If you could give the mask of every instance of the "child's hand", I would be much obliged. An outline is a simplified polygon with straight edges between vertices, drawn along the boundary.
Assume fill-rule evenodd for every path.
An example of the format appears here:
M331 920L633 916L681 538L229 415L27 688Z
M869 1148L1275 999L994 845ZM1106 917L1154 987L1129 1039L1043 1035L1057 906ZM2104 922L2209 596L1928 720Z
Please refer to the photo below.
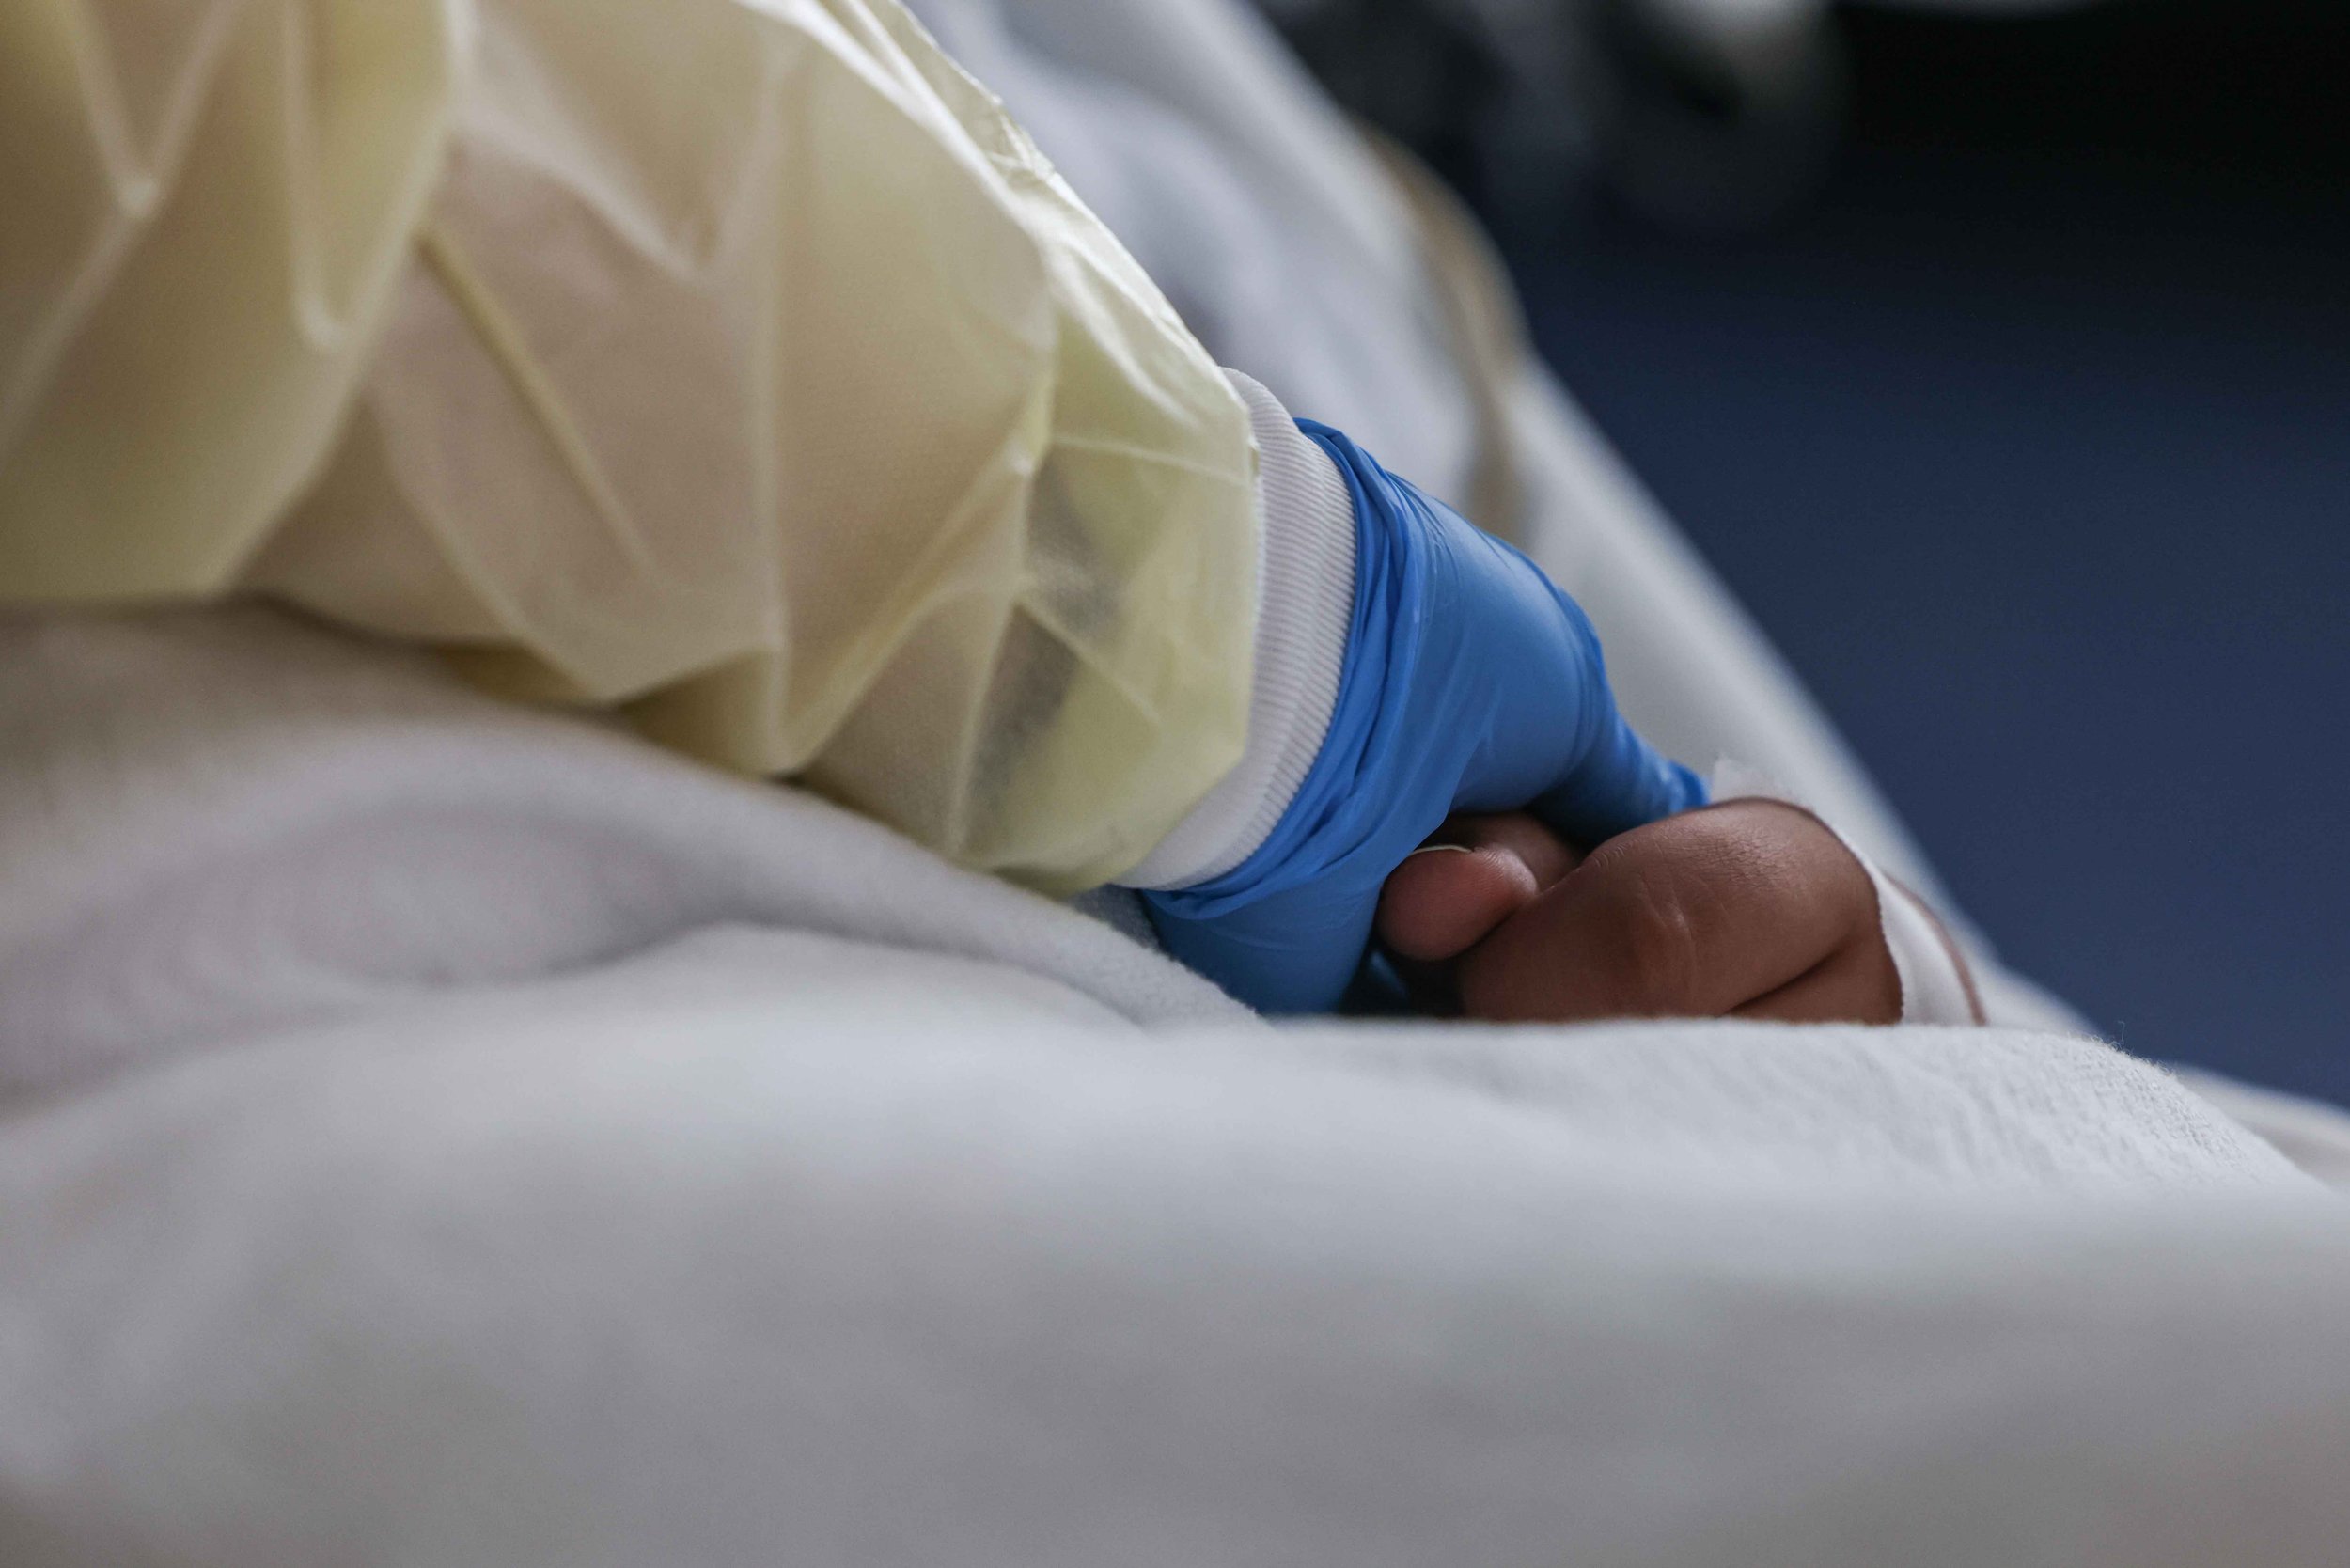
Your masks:
M1396 956L1449 971L1465 1015L1494 1020L1574 1021L1623 1016L1734 1016L1798 1022L1896 1023L1903 1012L1902 982L1883 936L1876 895L1867 871L1841 841L1806 811L1772 801L1742 800L1661 821L1618 836L1584 856L1526 815L1455 818L1434 842L1456 846L1415 855L1388 877L1379 909L1378 933Z

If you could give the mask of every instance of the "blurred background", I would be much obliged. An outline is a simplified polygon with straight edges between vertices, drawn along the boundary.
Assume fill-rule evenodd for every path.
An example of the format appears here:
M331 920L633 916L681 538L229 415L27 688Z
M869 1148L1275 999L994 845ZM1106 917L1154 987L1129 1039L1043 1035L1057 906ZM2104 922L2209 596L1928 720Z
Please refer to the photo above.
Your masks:
M2015 964L2065 996L2128 1049L2350 1102L2350 8L2329 0L1818 3L1810 0L1263 0L1276 22L1348 108L1418 151L1466 196L1503 244L1543 353L1789 656L1909 820L1967 910Z

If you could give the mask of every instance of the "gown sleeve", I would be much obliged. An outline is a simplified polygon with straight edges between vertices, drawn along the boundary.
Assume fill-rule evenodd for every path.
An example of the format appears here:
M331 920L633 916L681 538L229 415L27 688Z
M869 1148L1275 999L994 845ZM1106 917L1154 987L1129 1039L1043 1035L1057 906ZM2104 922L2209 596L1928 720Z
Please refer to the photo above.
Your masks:
M60 268L59 296L95 301L47 369L0 335L0 365L34 412L20 440L0 427L0 582L10 598L98 600L261 592L352 627L437 646L475 679L515 696L614 709L653 739L737 771L797 777L957 860L1058 892L1109 881L1140 860L1241 757L1246 736L1261 542L1248 409L1158 292L1005 114L892 0L504 0L387 7L375 0L218 0L224 43L145 37L196 128L155 198L178 227L125 209L114 268ZM353 164L317 169L308 199L259 127L305 120L347 122ZM337 353L318 344L294 253L339 261ZM176 426L118 422L161 368L177 373ZM57 76L47 115L60 126L97 101ZM405 48L360 47L372 27Z

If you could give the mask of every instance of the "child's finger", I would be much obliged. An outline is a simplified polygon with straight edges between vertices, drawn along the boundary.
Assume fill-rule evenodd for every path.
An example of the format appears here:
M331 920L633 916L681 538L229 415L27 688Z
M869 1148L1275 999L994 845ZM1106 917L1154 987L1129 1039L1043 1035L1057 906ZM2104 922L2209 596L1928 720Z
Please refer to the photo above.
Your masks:
M1770 803L1738 802L1666 820L1618 837L1593 853L1578 870L1502 924L1460 962L1462 1003L1470 1016L1561 1021L1633 1016L1723 1016L1791 986L1876 929L1875 894L1865 871L1834 836L1802 811Z
M1856 940L1796 980L1733 1010L1735 1017L1792 1023L1854 1023L1889 1026L1902 1020L1903 997L1900 975L1884 942L1871 935Z
M1380 900L1377 933L1392 952L1405 959L1436 962L1456 958L1578 865L1579 854L1529 816L1515 814L1451 818L1433 839L1390 874Z

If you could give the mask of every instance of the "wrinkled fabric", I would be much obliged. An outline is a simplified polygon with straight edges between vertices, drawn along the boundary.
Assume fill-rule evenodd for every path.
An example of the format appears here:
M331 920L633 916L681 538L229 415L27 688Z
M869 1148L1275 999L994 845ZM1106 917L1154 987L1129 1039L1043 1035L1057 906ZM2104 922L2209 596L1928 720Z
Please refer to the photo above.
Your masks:
M315 467L364 368L439 165L462 38L454 6L342 0L194 0L138 5L118 0L11 0L0 14L0 590L11 599L123 599L208 590L226 586Z
M0 367L34 416L0 456L0 585L6 598L100 600L261 590L354 627L445 646L477 680L516 696L617 706L653 738L745 773L794 776L960 861L1056 889L1100 884L1139 860L1242 752L1258 564L1246 411L1155 290L998 107L892 0L490 0L441 9L257 0L202 11L243 54L163 9L127 17L57 0L59 37L113 29L180 96L199 132L160 178L181 227L120 220L168 275L58 262L55 289L146 324L143 353L192 390L169 440L117 418L148 372L134 365L86 387L49 375L11 333ZM360 165L441 164L437 186L323 175L337 211L267 201L239 116L294 120L321 64L355 51L384 12L415 13L398 41L439 74L376 64L334 101ZM299 301L261 286L283 250L359 253L347 335L372 353L262 355L272 332L298 337ZM102 102L59 67L41 101L12 109L45 144ZM231 317L188 277L215 274L243 308ZM163 89L126 78L118 98L145 112ZM166 471L177 457L218 480L193 490ZM31 268L12 225L5 267ZM88 194L59 174L58 209ZM70 354L105 355L64 327Z

